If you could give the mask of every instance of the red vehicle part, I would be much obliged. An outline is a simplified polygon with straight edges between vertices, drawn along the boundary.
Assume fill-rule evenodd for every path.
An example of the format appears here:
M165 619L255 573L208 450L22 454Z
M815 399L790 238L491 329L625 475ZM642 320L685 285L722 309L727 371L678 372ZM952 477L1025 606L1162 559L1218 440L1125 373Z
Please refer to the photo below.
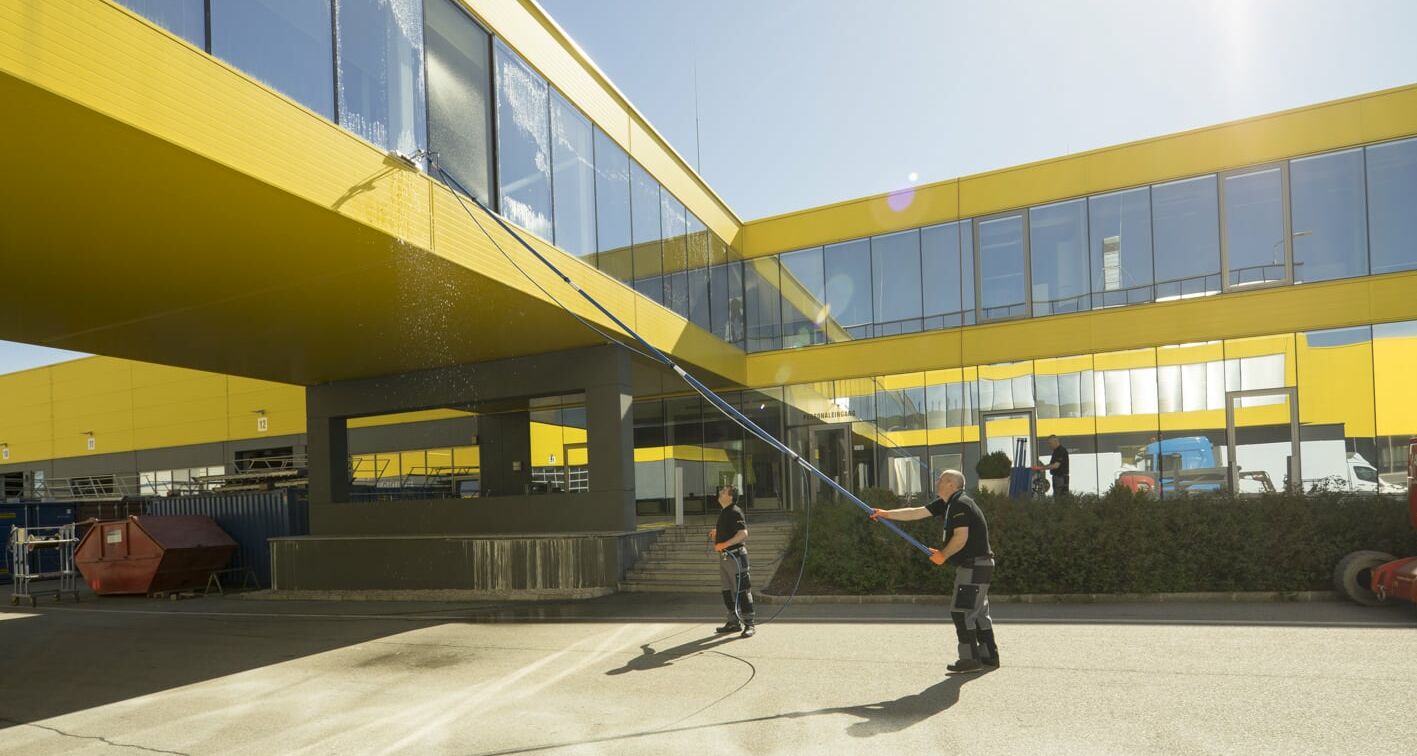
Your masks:
M95 523L84 536L76 549L76 563L87 584L97 595L146 594L187 590L204 586L212 572L223 568L237 548L235 541L208 516L131 516L123 520Z
M1417 557L1395 558L1391 555L1372 551L1358 551L1344 557L1335 568L1334 585L1339 592L1355 602L1369 606L1391 605L1394 599L1417 603ZM1417 437L1409 440L1408 475L1408 499L1410 518L1413 528L1417 530Z

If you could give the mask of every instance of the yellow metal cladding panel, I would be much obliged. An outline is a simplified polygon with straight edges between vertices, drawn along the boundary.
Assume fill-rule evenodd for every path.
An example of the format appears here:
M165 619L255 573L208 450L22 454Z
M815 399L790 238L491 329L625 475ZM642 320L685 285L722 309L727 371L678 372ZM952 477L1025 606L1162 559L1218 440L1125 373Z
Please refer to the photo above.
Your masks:
M744 252L748 257L775 253L824 242L855 238L964 217L971 217L1093 194L1262 163L1371 142L1417 134L1417 86L1407 86L1205 128L946 181L915 189L917 206L900 213L891 212L884 194L748 222L743 226Z
M302 387L238 377L228 377L228 392L227 439L232 440L299 434L306 431L305 389ZM268 430L263 433L258 430L258 418L262 416L266 417Z
M884 194L754 221L743 227L741 247L745 257L756 257L794 249L859 238L869 234L885 233L959 219L958 182L953 180L891 194Z
M1080 356L1063 357L1052 359L1039 359L1034 362L1034 370L1036 374L1045 375L1056 375L1080 372L1094 369L1094 357L1090 355L1082 355Z
M1078 417L1076 418L1041 418L1037 420L1037 431L1040 436L1057 435L1065 439L1069 437L1085 436L1090 437L1096 433L1097 419L1092 417ZM1038 453L1043 454L1048 454L1050 450L1043 446Z
M1301 422L1308 424L1342 423L1348 436L1370 437L1376 434L1373 397L1358 388L1373 385L1374 377L1372 344L1368 341L1338 346L1311 346L1306 334L1299 334L1297 352L1300 413Z
M140 363L131 363L133 391L134 448L156 448L206 443L225 439L227 426L227 377L218 374Z
M1165 346L1155 350L1155 364L1165 366L1197 364L1220 361L1224 359L1224 345L1221 341L1183 345Z

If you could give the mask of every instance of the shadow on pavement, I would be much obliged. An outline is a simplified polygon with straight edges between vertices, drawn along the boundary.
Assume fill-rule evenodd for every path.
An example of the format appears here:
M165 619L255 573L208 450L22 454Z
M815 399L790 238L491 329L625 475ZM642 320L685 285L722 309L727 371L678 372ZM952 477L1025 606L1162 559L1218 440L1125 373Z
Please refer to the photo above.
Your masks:
M642 654L632 659L621 667L607 671L606 675L621 675L629 672L648 671L669 667L676 661L699 653L709 651L727 642L738 638L738 633L731 633L704 637L661 651L655 651L652 646L653 642L641 646Z

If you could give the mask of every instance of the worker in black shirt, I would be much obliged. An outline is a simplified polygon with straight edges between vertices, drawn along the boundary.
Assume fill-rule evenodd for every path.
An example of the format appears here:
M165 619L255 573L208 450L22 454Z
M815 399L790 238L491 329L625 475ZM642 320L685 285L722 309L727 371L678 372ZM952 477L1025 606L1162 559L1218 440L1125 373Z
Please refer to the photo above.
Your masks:
M936 479L936 492L939 498L924 507L913 507L888 510L874 509L870 517L901 521L922 519L932 516L941 516L945 519L944 550L932 550L931 561L937 564L948 563L956 567L951 616L957 632L959 659L946 667L948 671L957 673L976 672L999 666L999 655L989 611L988 590L995 564L989 543L987 522L977 504L963 492L966 481L964 474L956 470L944 470Z
M1052 452L1049 462L1046 466L1032 466L1034 470L1047 469L1052 477L1052 487L1054 498L1070 494L1069 481L1069 454L1067 449L1061 445L1057 435L1050 435L1047 440Z
M750 582L748 553L745 544L748 534L743 510L734 503L735 489L731 486L721 486L718 491L718 499L721 509L715 528L708 532L721 561L720 573L723 601L729 613L727 623L715 629L716 633L741 632L741 637L752 637L755 633L755 616Z

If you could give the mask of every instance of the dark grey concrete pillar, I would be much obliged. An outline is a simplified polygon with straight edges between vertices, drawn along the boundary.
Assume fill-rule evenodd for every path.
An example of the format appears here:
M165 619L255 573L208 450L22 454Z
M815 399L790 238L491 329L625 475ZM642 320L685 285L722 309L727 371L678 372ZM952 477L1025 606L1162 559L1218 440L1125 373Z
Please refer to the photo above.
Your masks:
M587 443L589 452L591 494L607 506L618 506L625 531L635 530L635 480L632 402L633 396L630 382L628 360L615 360L624 366L623 375L612 375L610 382L586 386Z
M309 498L311 504L327 504L348 501L350 492L347 420L343 417L331 417L322 413L317 394L319 387L309 387L307 391L307 461L309 473Z

